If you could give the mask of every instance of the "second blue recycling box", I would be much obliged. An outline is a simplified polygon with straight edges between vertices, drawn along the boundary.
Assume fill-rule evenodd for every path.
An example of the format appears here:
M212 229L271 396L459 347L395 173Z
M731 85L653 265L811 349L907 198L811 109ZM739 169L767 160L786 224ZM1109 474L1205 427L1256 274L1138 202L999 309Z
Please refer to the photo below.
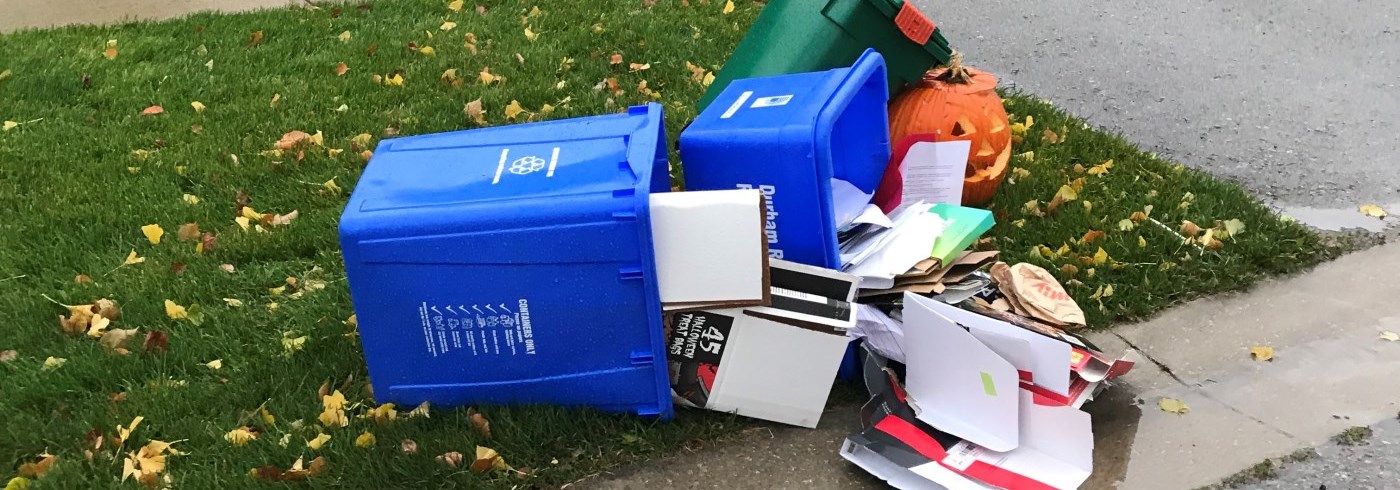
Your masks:
M838 228L856 217L872 199L890 157L885 63L879 53L868 49L852 67L819 72L735 80L681 133L680 144L687 190L758 188L766 195L768 245L772 257L840 270Z
M340 239L369 373L377 401L403 404L548 403L670 418L673 413L665 354L662 317L648 209L649 193L670 190L661 106L652 103L618 114L399 138L381 142L360 179L340 220Z

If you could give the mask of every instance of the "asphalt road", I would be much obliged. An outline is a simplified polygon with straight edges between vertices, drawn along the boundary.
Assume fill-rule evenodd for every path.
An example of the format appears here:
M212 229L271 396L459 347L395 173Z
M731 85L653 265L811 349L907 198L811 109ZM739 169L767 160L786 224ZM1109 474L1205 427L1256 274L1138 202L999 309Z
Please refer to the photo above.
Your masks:
M1004 84L1041 96L1099 126L1121 133L1145 149L1244 184L1258 196L1279 205L1354 209L1358 203L1400 203L1400 64L1400 3L1393 0L1296 0L1278 3L1243 0L1037 0L984 0L976 2L912 0L936 23L970 63L1002 75Z

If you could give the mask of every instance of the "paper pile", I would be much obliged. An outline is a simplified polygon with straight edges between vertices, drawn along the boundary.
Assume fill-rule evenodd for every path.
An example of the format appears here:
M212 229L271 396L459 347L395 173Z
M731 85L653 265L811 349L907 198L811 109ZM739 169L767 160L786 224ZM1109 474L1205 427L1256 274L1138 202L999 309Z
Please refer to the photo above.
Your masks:
M848 438L841 449L842 456L898 488L1077 488L1092 472L1093 436L1089 414L1078 409L1109 381L1133 368L1132 355L1112 360L1081 339L1059 330L1034 331L905 291L903 300L902 349L904 356L902 380L886 357L869 348L865 349L864 378L872 398L861 411L863 431Z

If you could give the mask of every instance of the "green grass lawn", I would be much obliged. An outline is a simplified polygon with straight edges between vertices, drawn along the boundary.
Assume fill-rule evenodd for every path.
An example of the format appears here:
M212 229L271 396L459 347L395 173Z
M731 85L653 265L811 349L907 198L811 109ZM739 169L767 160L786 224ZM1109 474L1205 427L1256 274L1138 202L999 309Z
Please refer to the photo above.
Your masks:
M487 125L505 124L512 100L525 110L516 121L598 114L653 100L663 103L672 140L694 115L704 72L717 70L762 5L744 0L728 15L721 2L662 0L649 9L640 1L556 3L487 2L481 14L472 1L456 12L443 1L407 1L194 16L176 21L18 32L0 37L0 118L19 124L0 132L0 351L15 350L15 359L0 362L0 482L48 452L58 461L32 488L135 487L121 479L125 454L152 440L176 442L162 474L182 488L258 486L251 469L323 456L328 470L308 480L311 486L358 488L559 486L611 467L738 431L752 422L722 414L683 410L672 423L549 407L478 407L493 428L489 441L475 429L467 409L432 409L430 418L400 418L387 424L361 417L374 407L354 326L336 235L336 219L365 162L359 152L384 137L478 127L463 108L479 98ZM1281 221L1237 186L1155 158L1032 97L1011 94L1007 110L1036 120L1016 149L1019 172L993 203L1000 223L989 235L1008 261L1033 261L1057 272L1097 327L1145 315L1195 296L1243 287L1261 277L1310 266L1329 252L1303 227ZM62 334L57 317L68 312L48 299L71 305L111 297L123 311L108 329L137 329L126 356L112 353L90 336ZM1247 226L1211 251L1184 244L1172 231L1187 219L1206 227L1235 218ZM470 464L477 444L496 449L518 472L475 473L436 462L435 456L459 450ZM328 382L348 397L349 428L320 429L318 388ZM262 213L299 213L290 224L243 231L234 217L240 191ZM322 132L324 145L275 156L268 150L288 131ZM203 253L175 236L181 224L195 223L218 242ZM202 322L168 317L165 301L198 308ZM237 447L224 436L242 425L262 431L256 439ZM1045 211L1053 196L1066 184L1078 188L1078 198ZM1153 219L1122 230L1119 223L1150 204ZM168 350L141 348L150 332L168 334ZM118 427L145 418L121 447L114 447ZM153 246L140 230L153 223L165 229L163 240ZM316 451L305 444L323 430L332 439ZM486 69L505 80L485 86L479 73ZM373 432L377 444L357 448L356 438ZM1103 175L1088 170L1111 158L1115 164ZM1080 241L1090 229L1106 232L1091 244ZM417 442L415 455L400 450L404 439ZM132 250L145 261L121 266ZM351 141L362 132L372 137L368 146ZM1051 145L1046 128L1064 140ZM117 56L103 56L113 39ZM162 114L140 115L157 104Z

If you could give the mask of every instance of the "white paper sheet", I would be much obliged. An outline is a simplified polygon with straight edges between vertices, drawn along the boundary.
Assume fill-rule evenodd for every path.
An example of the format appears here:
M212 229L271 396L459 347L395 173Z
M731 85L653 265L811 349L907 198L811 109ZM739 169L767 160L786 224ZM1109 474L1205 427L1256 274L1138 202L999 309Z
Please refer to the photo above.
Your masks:
M934 204L961 204L965 173L971 141L948 141L946 142L917 142L912 145L900 166L903 172L903 203L912 203L922 201Z
M884 358L905 364L904 337L903 327L900 322L891 318L874 306L863 304L856 304L856 313L857 319L856 326L847 333L850 338L864 339L864 345Z
M845 272L862 277L862 289L888 289L893 287L895 276L905 273L917 263L928 258L935 242L945 228L945 223L940 216L928 212L922 207L914 207L901 211L894 223L894 227L890 229L853 260L850 266Z
M938 429L994 451L1010 451L1019 447L1019 377L1016 368L957 324L936 312L930 305L936 301L907 292L904 296L904 325L906 344L906 392L919 410L918 419Z

